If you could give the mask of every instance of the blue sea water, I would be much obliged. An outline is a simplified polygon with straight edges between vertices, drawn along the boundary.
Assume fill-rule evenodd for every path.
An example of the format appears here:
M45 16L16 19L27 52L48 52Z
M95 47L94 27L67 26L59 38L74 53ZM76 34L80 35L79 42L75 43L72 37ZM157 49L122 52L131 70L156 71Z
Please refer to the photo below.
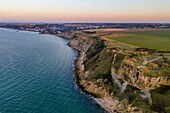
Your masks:
M76 86L75 82L74 67L74 61L77 55L77 52L71 48L66 45L68 41L59 37L54 36L50 35L41 35L37 33L33 32L23 31L16 32L16 30L4 29L0 29L0 113L103 113L104 111L89 97L83 93L81 93L80 89Z

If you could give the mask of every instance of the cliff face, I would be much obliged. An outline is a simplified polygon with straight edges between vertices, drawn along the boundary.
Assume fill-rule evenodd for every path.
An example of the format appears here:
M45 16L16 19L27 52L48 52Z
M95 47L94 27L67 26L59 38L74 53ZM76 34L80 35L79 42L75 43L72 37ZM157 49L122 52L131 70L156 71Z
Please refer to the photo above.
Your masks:
M75 32L70 32L72 31L68 32L57 34L57 36L62 37L69 39L70 39L75 36Z
M80 51L82 51L87 52L87 51L91 46L93 44L93 40L90 38L79 34L79 37L75 36L72 37L69 43L70 46Z
M79 56L76 62L77 72L77 77L79 85L87 92L97 98L96 102L97 101L102 107L111 112L127 112L140 113L138 112L145 113L149 113L155 110L155 106L159 106L158 102L155 100L156 96L160 94L159 90L162 90L162 85L166 85L167 91L170 91L170 81L169 76L164 76L168 71L161 70L161 66L168 69L168 64L159 58L152 58L149 62L139 53L135 51L128 50L115 47L109 47L106 40L105 42L99 38L86 35L88 34L77 33L72 35L71 39L68 45L78 50L79 52ZM165 107L169 106L170 103L165 101L169 97L164 97L162 101L163 105L162 110L166 112ZM158 91L153 89L160 88Z
M124 59L123 61L122 59L120 66L117 70L117 74L115 71L114 64L114 62L112 62L112 75L114 75L128 84L140 89L140 90L145 91L149 91L156 88L156 87L160 87L162 85L170 85L170 81L168 77L152 77L146 76L144 72L143 71L147 67L143 66L136 66L134 61L133 61L129 59Z

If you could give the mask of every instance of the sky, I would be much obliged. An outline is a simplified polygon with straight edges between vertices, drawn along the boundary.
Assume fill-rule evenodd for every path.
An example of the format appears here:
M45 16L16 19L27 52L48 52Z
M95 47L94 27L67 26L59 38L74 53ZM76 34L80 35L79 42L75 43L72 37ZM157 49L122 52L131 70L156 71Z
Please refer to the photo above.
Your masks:
M0 22L126 22L151 22L170 23L170 0L0 0Z

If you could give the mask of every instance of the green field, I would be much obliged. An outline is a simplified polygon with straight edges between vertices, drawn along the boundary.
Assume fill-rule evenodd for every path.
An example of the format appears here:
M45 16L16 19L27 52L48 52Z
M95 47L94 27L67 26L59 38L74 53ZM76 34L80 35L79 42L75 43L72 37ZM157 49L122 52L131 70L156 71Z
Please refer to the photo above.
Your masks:
M108 38L121 42L122 42L133 45L137 46L142 47L153 49L166 50L170 50L170 30L157 30L153 31L143 31L127 32L123 32L118 34L124 34L126 35L114 36L109 36Z

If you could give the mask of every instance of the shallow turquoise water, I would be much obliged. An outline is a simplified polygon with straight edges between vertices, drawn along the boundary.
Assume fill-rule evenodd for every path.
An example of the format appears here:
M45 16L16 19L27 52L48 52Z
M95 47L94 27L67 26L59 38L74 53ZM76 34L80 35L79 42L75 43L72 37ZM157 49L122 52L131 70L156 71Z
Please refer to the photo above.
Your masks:
M42 35L33 32L23 31L16 32L16 30L0 29L0 113L102 113L104 112L94 101L79 90L75 83L74 68L74 61L77 55L76 51L66 45L68 41L64 39L57 37L49 35Z

